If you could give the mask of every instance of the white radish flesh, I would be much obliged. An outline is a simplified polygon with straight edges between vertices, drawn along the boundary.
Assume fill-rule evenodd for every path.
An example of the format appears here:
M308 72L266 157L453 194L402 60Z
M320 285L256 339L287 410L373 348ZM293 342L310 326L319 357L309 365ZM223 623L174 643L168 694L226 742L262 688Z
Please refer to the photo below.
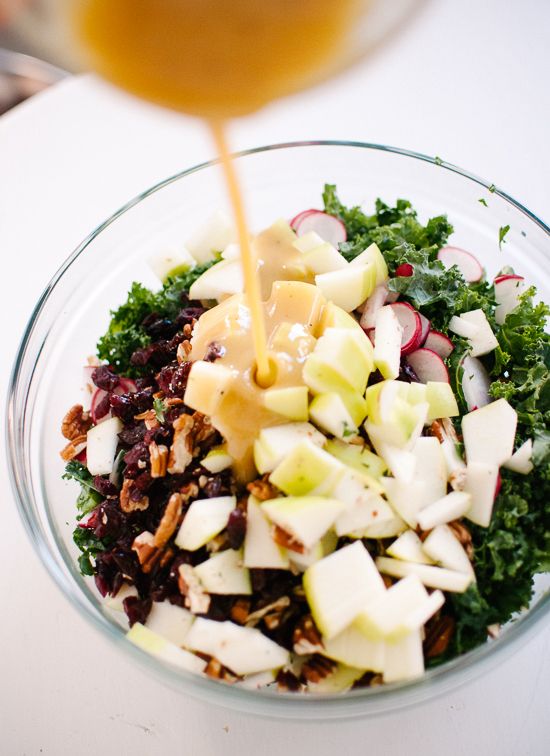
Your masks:
M438 331L430 331L427 336L424 345L426 348L431 350L437 354L443 359L448 358L454 349L454 346L451 340L444 334Z
M309 215L313 213L322 212L316 209L309 209L302 211L292 218L289 224L294 231L296 231L298 226L301 221Z
M315 231L323 240L330 243L336 247L341 243L346 241L347 235L343 222L333 216L321 211L310 211L292 226L299 237L311 231Z
M438 258L447 269L453 266L458 267L466 282L470 283L479 281L483 276L483 268L477 259L470 253L457 247L448 246L442 248L438 254Z
M422 313L418 312L421 323L421 333L420 346L424 345L427 339L430 332L431 326L429 319L425 317Z
M402 328L401 353L408 354L416 349L420 346L422 334L422 326L419 313L410 305L404 302L398 302L393 304L389 305L393 310Z
M470 412L491 403L491 397L489 393L490 383L490 379L486 370L483 364L478 358L467 355L461 362L462 372L462 389L465 401Z
M495 320L497 324L502 325L508 314L514 310L518 305L520 296L523 292L525 288L525 282L523 276L513 275L503 275L495 278L494 282L495 300L497 304L495 311Z
M424 347L416 350L407 355L406 360L415 373L421 383L426 383L430 381L450 382L447 368L440 356L430 349Z

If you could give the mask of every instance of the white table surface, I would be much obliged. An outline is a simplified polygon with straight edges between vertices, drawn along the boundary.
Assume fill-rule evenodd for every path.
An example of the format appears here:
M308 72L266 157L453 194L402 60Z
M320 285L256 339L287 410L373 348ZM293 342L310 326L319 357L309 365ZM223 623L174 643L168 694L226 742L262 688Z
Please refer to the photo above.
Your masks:
M79 617L53 584L33 552L19 520L2 458L0 471L3 534L0 555L0 751L4 754L212 754L297 754L323 756L337 752L349 754L476 754L506 756L541 756L549 752L550 636L548 628L484 678L424 705L390 716L337 724L266 721L220 709L178 695L151 680ZM235 148L295 139L336 138L386 143L441 156L495 182L548 222L550 191L550 101L549 72L550 3L545 0L432 1L425 4L411 24L365 64L324 87L274 106L232 128ZM67 81L0 118L0 245L3 274L0 300L3 341L0 378L3 396L18 341L35 300L56 268L85 234L137 192L165 176L211 156L213 150L199 123L143 105L112 91L89 76Z

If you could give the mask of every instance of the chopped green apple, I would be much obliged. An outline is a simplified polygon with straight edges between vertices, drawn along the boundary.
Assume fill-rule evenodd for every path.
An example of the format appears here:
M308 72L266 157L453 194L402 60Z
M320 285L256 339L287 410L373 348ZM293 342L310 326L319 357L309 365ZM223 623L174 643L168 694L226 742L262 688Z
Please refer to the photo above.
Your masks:
M187 637L186 642L191 649L214 657L233 672L238 675L253 674L282 667L289 662L289 652L268 638L256 629L239 626L229 621L220 622L198 617L193 625Z
M464 491L452 491L452 492L423 508L417 515L417 521L422 530L429 530L439 525L444 524L461 517L467 513L471 506L472 498L470 494Z
M317 682L308 684L308 693L314 695L318 694L327 695L344 693L351 689L354 683L364 675L365 670L351 667L339 664L334 671L330 673L327 677L321 679Z
M249 570L243 566L243 554L241 550L228 549L214 554L207 560L195 566L195 573L199 578L204 588L208 593L226 595L248 595L252 593L252 589Z
M271 537L271 526L258 501L251 495L248 500L247 511L247 524L244 545L243 563L246 568L277 569L289 569L289 559L285 549L278 546Z
M308 390L307 386L294 386L285 388L275 388L267 389L263 395L263 403L266 409L295 421L308 421Z
M303 262L310 271L315 274L321 274L344 269L348 267L348 263L345 258L341 255L333 245L327 242L322 242L320 245L308 251L303 254Z
M190 551L196 551L208 542L226 527L231 512L236 506L236 496L224 496L193 501L188 509L175 539L175 543L179 548Z
M380 573L389 575L394 577L403 578L409 575L417 575L425 586L449 592L464 592L472 582L473 577L464 573L432 565L419 564L386 557L376 557L376 565Z
M316 494L321 495L329 493L333 488L344 469L341 463L325 451L307 439L295 446L270 475L270 481L288 496L298 496L310 494Z
M321 236L314 231L310 231L305 234L297 238L292 242L292 246L302 253L308 252L325 243Z
M216 474L230 467L234 461L227 451L225 445L220 445L222 446L213 447L201 461L200 465L212 473Z
M344 506L339 500L318 496L291 496L264 501L261 506L262 511L273 523L281 528L293 537L307 549L312 548L332 526Z
M127 638L135 645L143 650L165 662L182 669L196 673L202 673L206 666L206 662L202 659L172 643L137 621L127 633Z
M416 461L414 478L424 483L424 495L421 508L430 504L446 495L448 474L444 456L440 442L435 436L420 436L411 451Z
M209 416L214 414L229 385L234 379L234 372L221 364L199 360L194 362L190 371L184 397L185 404L195 410Z
M363 332L348 328L326 328L322 336L318 339L313 353L317 359L334 369L338 373L349 388L359 393L364 394L368 378L374 367L373 360L373 349L369 339Z
M465 515L469 520L485 528L490 525L498 480L499 470L497 465L480 462L470 462L465 469L465 478L464 489L471 497L471 505Z
M318 447L322 447L327 439L312 424L305 422L297 422L264 428L260 431L259 436L254 445L254 461L259 473L262 474L273 471L294 448L304 440L309 440Z
M323 309L323 312L320 324L320 331L321 335L327 328L347 328L364 332L355 317L336 305L332 302L327 302Z
M380 441L375 434L369 434L371 441L380 457L384 460L391 473L399 480L403 482L412 482L416 468L416 458L411 452Z
M241 293L244 289L241 261L237 260L221 260L206 270L194 281L189 290L189 297L195 300L216 300L220 301L230 295Z
M374 289L376 285L376 268L372 265L350 266L349 264L346 268L316 275L315 280L316 285L326 298L347 312L351 312L364 302Z
M517 422L517 413L505 399L497 400L463 416L462 421L462 428L467 462L481 463L500 466L509 459L513 451Z
M86 455L87 459L86 465L91 475L107 475L112 473L117 447L119 442L118 435L121 431L123 426L120 418L112 417L91 428L87 433Z
M384 667L385 645L383 641L374 641L368 638L357 628L357 620L332 639L323 639L324 655L343 664L358 668L375 672L382 672Z
M382 539L394 537L399 535L407 529L407 524L396 513L392 519L379 523L375 523L366 528L363 532L357 534L357 537L364 538Z
M373 524L393 519L394 513L392 509L380 495L378 483L374 489L371 483L377 483L357 471L347 468L332 491L332 496L345 504L345 509L336 520L335 529L337 535L341 536L365 529Z
M386 647L384 671L383 675L385 683L389 683L414 679L421 676L424 672L424 660L421 630L417 630L410 633L401 639L394 642L387 642Z
M400 369L400 363L402 336L403 329L399 322L394 310L391 306L382 306L376 315L374 357L375 365L385 379L394 379L398 377Z
M168 601L158 602L154 601L145 623L146 628L178 646L184 646L186 637L195 619L194 615L188 610L173 604Z
M226 246L235 240L237 236L234 226L230 218L226 214L221 211L216 211L202 226L196 229L185 245L199 265L214 259L216 253L226 248Z
M123 583L119 589L115 596L107 595L104 600L105 606L114 611L119 612L124 612L124 608L123 603L125 599L131 596L139 596L136 586Z
M423 545L421 540L415 531L409 529L402 533L386 550L387 554L396 559L418 563L431 564L434 562L423 549Z
M355 424L359 425L364 419L367 413L365 399L360 393L351 389L348 382L344 380L336 369L311 353L305 362L302 375L304 382L314 395L335 392L339 394Z
M331 454L346 465L355 469L377 480L386 472L387 467L384 461L374 453L365 447L357 444L349 444L337 439L329 439L326 444L325 449Z
M459 416L459 412L458 405L452 389L449 383L438 381L428 381L426 384L425 396L429 406L427 421L429 423L436 419Z
M148 263L152 270L157 276L164 283L169 276L196 267L196 260L185 247L180 247L178 250L174 249L167 250L153 256L148 259Z
M299 571L304 572L310 566L316 562L334 552L337 546L338 539L333 530L328 530L321 540L310 549L301 554L293 551L289 551L288 555L293 567L297 568Z
M471 344L470 356L475 357L487 354L494 350L498 345L498 341L493 332L485 314L482 309L477 309L472 311L461 313L460 319L472 325L477 329L474 335L468 338Z
M369 247L353 259L350 263L351 266L374 265L376 273L375 286L382 284L388 279L389 275L387 265L384 257L376 244L372 243Z
M309 414L314 423L324 431L340 439L351 439L356 437L358 430L353 421L344 403L339 394L335 393L327 393L316 396L311 403L309 409Z
M381 483L384 487L388 500L395 511L412 529L416 528L418 524L418 518L421 510L425 495L425 482L418 480L407 480L386 477L381 479Z
M533 469L532 457L533 445L532 439L528 439L514 452L510 458L503 463L503 467L517 473L526 475L530 473Z
M429 534L422 544L422 549L431 559L442 567L472 575L474 574L472 565L463 547L451 529L446 525L437 525Z
M383 581L370 555L361 542L358 541L340 549L309 567L304 574L303 582L306 597L316 624L324 637L330 639L338 635L355 619L367 602L385 589Z

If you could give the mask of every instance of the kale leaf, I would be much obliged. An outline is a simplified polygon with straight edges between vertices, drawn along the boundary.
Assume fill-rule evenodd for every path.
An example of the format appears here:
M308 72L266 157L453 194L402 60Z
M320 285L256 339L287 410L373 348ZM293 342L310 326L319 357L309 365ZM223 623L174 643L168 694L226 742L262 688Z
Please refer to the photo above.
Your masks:
M94 573L93 561L97 555L105 550L109 546L108 542L98 539L90 528L77 527L73 533L73 540L81 552L82 552L78 559L78 563L81 574L91 577Z
M102 497L93 484L93 477L89 472L85 465L75 460L71 460L66 464L65 472L62 477L67 480L75 480L80 483L81 489L76 502L77 511L78 511L77 519L80 520L94 509L101 501Z

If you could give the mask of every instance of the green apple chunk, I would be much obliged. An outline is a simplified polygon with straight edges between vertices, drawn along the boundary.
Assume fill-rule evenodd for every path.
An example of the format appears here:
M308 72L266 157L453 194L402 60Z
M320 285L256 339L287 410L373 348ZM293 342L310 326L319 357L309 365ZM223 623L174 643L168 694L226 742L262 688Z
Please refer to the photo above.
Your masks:
M236 240L237 234L230 217L223 212L219 210L214 213L198 228L193 233L186 243L186 247L200 265L213 259L216 252L224 249L227 245Z
M323 639L324 655L343 664L375 672L382 672L384 667L385 645L383 641L370 639L356 626L357 620L332 639Z
M368 298L376 286L376 268L371 264L357 266L348 266L343 269L320 274L315 276L315 283L325 297L347 312L354 310Z
M376 244L372 243L369 247L353 259L350 263L351 266L372 265L374 266L376 272L375 287L386 282L389 276L387 265L384 257Z
M413 481L414 475L416 468L416 458L411 452L379 441L373 433L370 438L377 452L384 460L389 470L396 479L404 483L409 483Z
M147 262L152 270L164 284L168 277L177 273L194 268L196 265L196 261L190 253L184 246L177 249L170 249L150 257Z
M463 593L473 581L473 576L436 566L413 563L385 557L376 557L376 566L380 572L394 577L403 578L409 575L417 575L425 586L435 588L443 591Z
M421 436L415 443L412 453L415 458L415 469L414 478L423 482L424 486L424 493L420 508L425 507L443 497L447 491L447 485L448 473L442 446L437 438L428 436Z
M351 667L339 664L334 671L326 677L321 679L317 682L308 684L308 693L313 695L318 694L327 695L344 693L351 689L354 683L364 675L365 670Z
M321 274L344 269L348 267L348 263L345 258L341 255L333 245L327 242L322 242L320 245L308 251L303 254L303 262L310 271L315 274Z
M292 242L292 246L302 253L308 252L325 243L323 239L314 231L310 231L302 236L297 238Z
M381 479L381 483L384 487L388 500L395 511L411 528L415 529L418 524L418 517L424 501L425 495L425 485L423 481L415 480L404 480L390 477Z
M275 569L289 569L289 560L286 551L277 545L271 537L271 526L255 497L249 496L247 510L247 522L244 546L243 562L245 567L252 568Z
M270 481L288 496L300 496L310 494L327 494L332 490L336 482L343 472L343 465L331 455L308 440L304 440L294 447L270 475Z
M131 596L139 596L136 586L123 583L119 589L115 596L107 595L104 600L104 605L113 611L120 612L124 612L124 608L123 603L125 599Z
M345 504L345 509L339 516L335 524L336 535L341 536L362 530L373 524L393 519L394 511L380 495L381 486L375 481L354 470L347 468L332 491L332 495Z
M214 657L233 672L238 675L253 674L267 670L277 669L288 663L290 658L288 651L272 641L256 629L239 626L229 621L219 622L198 617L193 625L186 639L186 644L191 649Z
M460 319L476 327L476 331L469 339L471 345L470 356L475 357L487 354L494 350L498 345L498 341L493 332L485 314L482 309L478 309L462 313Z
M396 559L418 563L431 564L434 562L424 550L422 542L416 532L412 530L405 530L386 550L387 554Z
M195 619L194 615L186 609L172 604L168 601L153 602L151 609L145 623L146 628L178 646L184 646L186 637Z
M383 539L394 537L399 535L407 529L407 525L404 520L396 514L391 520L384 521L379 523L375 523L369 526L363 531L354 535L354 537L364 538Z
M396 642L386 642L385 664L383 677L385 683L395 682L413 679L423 676L424 670L424 660L421 630L415 630Z
M193 654L179 647L142 624L138 622L133 625L131 629L127 632L127 638L135 645L143 650L165 662L182 669L196 673L202 673L206 666L206 662Z
M464 491L453 491L440 499L425 507L418 513L417 522L422 530L430 530L438 525L443 524L462 517L470 509L472 501L471 495Z
M252 589L249 570L243 566L243 554L241 550L226 549L213 555L205 561L195 566L195 573L199 578L203 587L208 593L224 595L251 595Z
M263 403L266 409L295 421L308 421L308 390L307 386L295 386L292 387L276 389L274 388L266 390L263 395Z
M391 306L384 306L377 312L375 324L375 336L374 359L375 365L385 379L395 379L399 376L402 336L403 329L393 309Z
M346 328L356 330L364 334L363 330L355 317L336 305L332 302L327 302L323 309L320 325L320 331L321 335L327 328Z
M190 297L195 300L216 300L220 301L227 296L243 292L244 286L242 271L242 266L240 260L237 259L233 260L221 260L205 271L195 281L191 286L189 292Z
M517 413L505 399L499 399L463 416L462 421L462 428L467 462L481 463L500 466L512 456L517 424Z
M364 419L367 413L365 399L360 393L350 388L348 381L344 380L336 369L312 353L305 362L302 375L304 382L314 395L326 393L338 393L346 407L355 425L359 425Z
M465 470L465 482L464 489L471 497L471 506L465 515L471 521L483 527L489 527L491 520L499 472L498 465L492 464L469 462Z
M231 455L228 454L225 445L220 445L222 446L213 447L201 461L200 465L210 472L216 474L230 467L234 461Z
M338 539L333 530L328 530L318 543L308 550L303 553L289 551L288 555L293 567L295 567L298 571L303 572L311 565L328 555L334 552L337 546Z
M309 409L309 414L314 423L324 431L340 439L350 439L355 437L358 431L344 403L339 394L335 393L327 393L316 396L311 403Z
M273 471L294 448L303 441L307 440L319 447L323 446L326 439L312 424L305 422L296 422L261 429L258 439L254 442L254 459L257 470L261 474Z
M346 465L366 474L372 478L377 480L386 472L387 467L384 461L378 456L365 447L357 444L349 444L337 439L329 439L326 444L325 449L331 454Z
M236 373L220 364L199 360L194 362L190 371L184 398L185 404L191 408L209 416L215 414L219 404L230 383L234 380Z
M175 539L175 544L181 549L195 551L203 546L226 527L231 512L236 506L237 501L235 496L225 496L193 501L186 513Z
M516 450L508 460L503 463L503 467L517 473L527 475L533 470L532 455L533 447L533 443L532 439L528 439Z
M374 367L373 358L373 349L370 341L364 333L348 328L326 328L322 336L317 340L313 354L323 363L333 368L342 379L349 389L364 394L368 378Z
M309 567L304 574L303 582L305 594L315 622L324 637L330 639L338 635L354 620L370 599L385 591L384 583L370 555L361 542L358 541L340 549Z
M470 575L474 575L472 564L465 550L452 531L447 525L437 525L429 534L422 544L423 551L435 562L443 567Z
M111 474L116 454L116 450L119 442L118 435L122 429L122 423L119 418L113 417L98 424L90 429L87 433L87 443L86 448L87 462L86 462L89 472L93 475L102 475Z
M307 549L312 548L331 527L344 507L342 503L334 499L317 496L291 496L282 498L268 500L262 503L261 507L263 512L267 515L271 522L283 529L297 540Z
M446 382L436 381L427 381L425 388L425 399L428 403L429 407L427 422L429 423L436 419L450 417L454 417L459 415L459 411L456 399L450 384Z

